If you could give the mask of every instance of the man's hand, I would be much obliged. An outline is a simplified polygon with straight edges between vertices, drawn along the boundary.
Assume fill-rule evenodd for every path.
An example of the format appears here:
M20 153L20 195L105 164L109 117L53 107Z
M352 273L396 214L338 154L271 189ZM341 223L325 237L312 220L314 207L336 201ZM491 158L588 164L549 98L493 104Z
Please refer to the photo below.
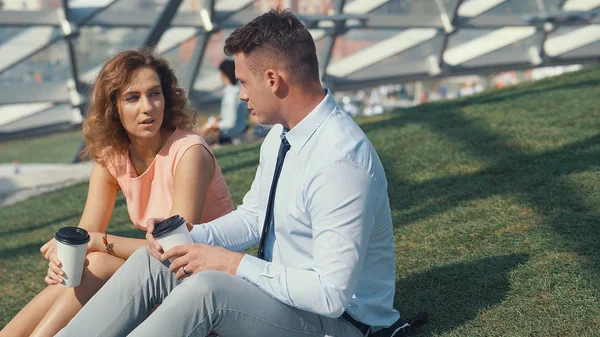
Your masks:
M162 248L158 241L154 238L153 234L155 224L165 219L157 218L152 218L147 220L146 227L147 225L147 232L145 236L146 240L146 245L149 253L154 257L161 260L161 256L163 252Z
M154 230L155 224L163 220L163 218L149 218L146 224L147 228L147 232L145 236L146 240L146 245L149 252L152 256L160 260L163 253L162 247L152 234ZM195 226L191 223L187 222L185 224L187 229L191 232Z
M161 260L174 259L170 266L170 271L176 273L176 279L180 279L205 270L214 270L224 272L235 276L238 267L243 257L243 254L230 251L224 248L203 244L190 244L186 245L181 245L170 249L162 255ZM184 273L183 266L185 270L188 274Z

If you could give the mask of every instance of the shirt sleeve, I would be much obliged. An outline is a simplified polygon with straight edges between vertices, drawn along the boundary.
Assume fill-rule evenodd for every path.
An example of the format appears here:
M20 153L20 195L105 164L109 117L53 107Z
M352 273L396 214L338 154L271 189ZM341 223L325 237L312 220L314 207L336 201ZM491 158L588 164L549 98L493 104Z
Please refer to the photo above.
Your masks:
M259 165L253 182L250 191L243 197L243 203L236 210L210 222L199 225L195 225L191 233L192 239L197 243L203 243L223 247L233 251L242 251L249 248L258 243L260 237L258 224L259 212L257 204L257 198L261 173L261 166Z
M305 270L264 261L252 256L245 255L236 271L236 275L254 284L287 305L329 317L339 317L346 309L355 291L364 259L369 236L373 228L378 201L378 186L367 170L346 159L341 159L321 170L309 181L305 193L305 205L312 221L314 269Z

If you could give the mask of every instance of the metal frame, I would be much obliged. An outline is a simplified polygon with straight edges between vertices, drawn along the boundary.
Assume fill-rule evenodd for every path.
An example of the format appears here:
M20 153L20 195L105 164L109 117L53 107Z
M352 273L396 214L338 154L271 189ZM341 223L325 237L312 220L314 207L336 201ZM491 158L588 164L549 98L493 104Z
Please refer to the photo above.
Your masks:
M395 40L383 41L372 49L372 53L378 52L377 58L370 62L356 63L369 54L363 51L358 55L351 55L343 62L347 65L356 65L347 72L335 71L340 66L330 62L336 38L353 29L404 29L404 34L396 37L396 41L404 41L407 37L426 33L429 38L415 44L405 43L410 46L425 42L436 36L428 30L416 30L425 28L438 30L444 37L441 54L428 56L435 62L430 62L430 67L438 61L439 71L452 76L452 67L538 33L543 36L540 44L532 48L532 64L550 63L556 49L571 51L598 41L597 29L584 24L600 24L600 18L598 14L599 0L569 0L564 3L562 13L548 13L525 17L521 16L480 16L486 12L510 0L458 0L453 12L447 13L440 10L440 15L400 15L386 16L368 13L386 4L390 0L358 0L347 4L345 0L336 0L334 15L298 15L310 27L325 22L332 22L331 28L320 29L325 33L318 35L326 37L326 48L321 56L322 78L324 82L330 77L347 76L384 58L395 55L410 48L379 52L381 48L391 44ZM51 45L63 39L67 41L70 61L76 65L72 41L81 26L130 27L152 27L143 45L158 46L160 51L167 51L198 35L198 42L190 68L190 74L185 82L192 92L202 60L206 42L211 33L223 28L237 27L252 19L256 14L242 11L251 1L240 7L234 0L219 1L215 7L215 0L203 0L215 25L213 30L207 31L196 13L176 13L182 0L170 0L162 12L148 11L134 11L110 10L110 6L119 0L107 1L107 6L95 8L68 8L68 0L62 0L63 9L33 12L23 11L0 12L0 26L35 26L0 46L3 55L12 55L7 59L0 60L0 74L17 65ZM461 29L485 29L500 28L488 35L454 48L447 49L448 40ZM581 34L570 33L569 37L577 35L576 42L565 37L562 41L572 42L555 47L560 37L546 40L547 33L561 26L580 26ZM160 40L169 27L192 28L197 30L194 34L190 29L180 34L180 41L168 43L174 39ZM76 67L72 66L72 78L76 88L80 90L82 81L78 75ZM16 40L30 41L34 35L38 41L15 50ZM61 28L63 37L53 37L51 27ZM503 42L490 45L485 40L499 39L510 38ZM465 48L476 50L472 55L462 55ZM435 65L430 73L436 75Z
M338 89L358 88L379 84L441 78L448 76L576 63L598 63L600 52L594 50L600 40L600 0L563 0L560 12L550 13L541 7L540 12L529 15L488 15L489 11L507 2L520 0L456 0L454 7L446 10L441 0L436 0L438 13L419 15L410 14L380 15L376 10L391 0L336 0L331 15L297 15L311 31L315 40L324 39L325 49L319 54L322 81L328 86ZM0 104L35 103L48 102L69 104L75 109L85 110L85 90L100 68L81 74L76 67L76 53L73 43L82 27L88 26L150 28L143 45L155 46L160 53L164 53L195 37L198 41L183 82L188 89L190 100L199 103L214 102L221 85L216 74L198 77L210 37L219 30L239 27L254 18L256 13L245 10L254 0L201 0L202 14L177 12L183 0L169 0L162 11L140 10L133 11L110 9L112 5L122 0L104 0L103 6L86 8L70 8L68 0L62 0L62 8L56 10L0 12L0 27L28 27L0 45L0 75L59 41L66 41L70 66L70 80L63 84L47 84L3 85L0 91ZM352 30L395 30L399 32L390 38L376 43L340 60L331 60L337 39ZM408 62L391 63L386 59L405 53L425 43L434 44L431 55L424 55L422 59ZM458 45L454 43L466 29L486 32L479 37ZM530 44L520 56L502 52L513 43L526 43ZM558 36L561 27L574 27L574 31ZM575 52L587 48L585 54ZM477 66L469 66L473 61Z
M147 47L155 47L158 43L162 36L169 26L177 11L182 1L183 0L169 0L162 12L155 21L146 38L143 45Z

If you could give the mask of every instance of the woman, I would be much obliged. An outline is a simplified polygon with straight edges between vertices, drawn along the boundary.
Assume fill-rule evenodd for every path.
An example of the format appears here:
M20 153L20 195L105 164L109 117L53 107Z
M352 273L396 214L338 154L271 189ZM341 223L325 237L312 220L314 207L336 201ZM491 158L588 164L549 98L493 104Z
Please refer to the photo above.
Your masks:
M145 230L147 222L177 214L192 223L203 223L233 211L233 204L222 173L206 143L200 136L185 130L191 124L187 118L192 112L173 72L166 61L155 57L150 50L137 51L126 51L109 60L100 71L92 92L89 111L82 130L87 144L83 153L95 161L90 178L87 200L79 225L90 233L91 239L88 245L87 266L84 270L81 285L76 288L62 288L60 263L56 257L56 243L53 238L40 249L50 264L45 281L49 285L21 310L1 332L0 336L54 336L114 273L135 250L145 244L145 240L114 236L105 234L119 190L123 191L131 220L136 227Z

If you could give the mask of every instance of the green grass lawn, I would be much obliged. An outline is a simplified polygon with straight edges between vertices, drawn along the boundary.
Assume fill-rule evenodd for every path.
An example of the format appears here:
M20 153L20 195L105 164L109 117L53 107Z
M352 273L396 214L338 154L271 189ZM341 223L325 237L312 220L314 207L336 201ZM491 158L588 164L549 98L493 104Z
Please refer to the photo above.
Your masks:
M592 68L573 74L454 101L435 103L358 120L378 151L387 173L395 229L397 278L396 305L406 317L424 309L430 313L430 323L414 335L424 336L600 336L600 143L600 68ZM43 279L47 265L38 252L39 247L62 225L76 225L84 204L87 185L81 184L0 209L3 224L0 228L0 327L44 286ZM216 153L237 205L249 188L257 164L259 143L221 149ZM110 227L113 233L139 236L143 234L128 223L124 201L120 197Z
M17 160L23 163L70 163L83 141L83 137L80 131L69 131L47 136L22 139L0 142L0 163L10 163Z

